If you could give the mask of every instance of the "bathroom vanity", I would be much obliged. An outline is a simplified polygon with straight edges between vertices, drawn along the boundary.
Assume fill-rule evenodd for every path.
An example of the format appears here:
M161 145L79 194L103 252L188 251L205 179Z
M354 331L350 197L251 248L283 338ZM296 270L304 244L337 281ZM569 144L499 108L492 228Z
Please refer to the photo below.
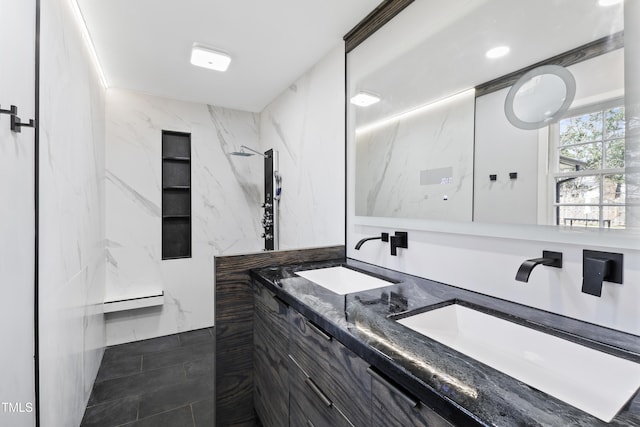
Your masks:
M292 425L301 426L369 426L534 425L627 426L640 425L640 399L635 388L608 421L592 415L471 357L401 324L406 313L421 312L424 307L447 307L452 300L475 307L482 311L568 343L618 360L635 368L640 361L640 343L638 337L524 306L349 259L255 269L252 273L254 294L254 403L257 414L264 426ZM303 271L326 272L340 266L387 282L374 284L374 289L338 294L320 285L322 277L313 276L314 282L295 273ZM614 391L595 377L581 379L592 386L596 400L607 400ZM598 366L591 374L607 373L608 366ZM564 381L561 373L557 381Z

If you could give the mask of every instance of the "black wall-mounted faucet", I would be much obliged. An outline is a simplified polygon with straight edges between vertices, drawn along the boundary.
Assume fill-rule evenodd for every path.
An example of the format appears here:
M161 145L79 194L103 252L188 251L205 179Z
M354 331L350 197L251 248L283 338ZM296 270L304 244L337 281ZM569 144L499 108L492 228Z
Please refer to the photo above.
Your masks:
M397 256L397 248L408 248L408 232L402 232L396 231L394 236L391 236L391 256Z
M601 297L603 281L622 284L623 260L623 254L585 250L583 252L583 275L582 292L595 296Z
M522 282L528 282L529 277L533 269L538 265L542 265L559 268L562 268L562 252L543 251L543 255L542 258L538 258L527 260L521 264L517 272L515 279Z
M389 240L389 234L387 233L381 233L381 235L377 237L370 237L361 239L356 245L354 249L359 250L364 243L371 240L381 240L384 242L388 242Z

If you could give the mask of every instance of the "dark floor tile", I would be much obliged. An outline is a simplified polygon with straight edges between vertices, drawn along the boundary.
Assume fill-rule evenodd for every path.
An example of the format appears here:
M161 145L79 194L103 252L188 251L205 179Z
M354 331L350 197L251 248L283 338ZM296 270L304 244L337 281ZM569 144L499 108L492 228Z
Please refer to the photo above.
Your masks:
M132 356L161 351L163 351L181 346L177 335L170 335L161 337L113 346L106 349L103 359L108 363L116 359L128 356Z
M213 398L214 392L214 380L212 375L210 376L193 379L159 390L141 395L139 407L139 417L142 418L177 408L195 402L201 401L209 398Z
M193 427L194 425L192 412L190 406L186 406L170 411L166 412L136 421L136 422L124 425L123 427Z
M208 327L204 329L194 330L186 332L179 333L178 335L182 346L186 346L204 342L213 342L213 337Z
M80 427L112 427L137 420L138 414L138 397L125 397L125 398L98 405L87 407Z
M138 395L144 392L150 392L174 385L185 381L185 374L182 364L160 369L147 371L136 374L95 383L92 394L89 400L90 405L117 399L127 396L131 396Z
M170 350L161 352L157 352L143 355L142 367L143 371L160 368L182 363L201 359L206 355L214 353L214 343L210 341L189 346L185 346Z
M214 402L214 398L206 400L191 404L195 423L195 427L212 427L215 425L214 416L215 405Z
M202 359L190 362L185 362L184 367L187 380L188 379L200 378L209 375L213 379L214 371L214 361L215 357L213 353L206 356Z
M135 374L141 372L142 362L142 355L138 355L134 356L125 356L101 363L95 382L100 382L106 380L120 377Z

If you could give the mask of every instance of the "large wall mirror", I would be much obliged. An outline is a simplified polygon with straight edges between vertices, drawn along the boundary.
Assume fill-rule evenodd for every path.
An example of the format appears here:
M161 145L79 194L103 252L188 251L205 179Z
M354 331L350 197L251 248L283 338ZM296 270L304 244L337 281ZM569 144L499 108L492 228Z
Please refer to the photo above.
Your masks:
M629 230L640 226L640 216L634 206L640 197L637 172L640 161L640 148L628 117L630 112L637 115L640 39L623 28L638 19L627 14L622 1L607 0L474 0L431 0L414 2L347 55L347 71L350 216L356 224L397 225L400 218L417 225L421 221L550 226L564 230Z

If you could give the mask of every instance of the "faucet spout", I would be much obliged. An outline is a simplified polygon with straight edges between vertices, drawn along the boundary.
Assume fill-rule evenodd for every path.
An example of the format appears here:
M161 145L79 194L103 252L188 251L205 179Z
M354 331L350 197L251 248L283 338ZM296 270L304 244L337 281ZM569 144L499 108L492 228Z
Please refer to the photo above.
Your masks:
M376 237L372 237L364 238L357 242L357 243L355 247L356 250L359 250L364 243L368 241L375 240L381 240L384 242L388 242L389 238L389 237L388 233L381 233L381 235Z
M544 265L558 268L562 268L562 253L549 251L543 251L543 257L541 258L529 259L522 263L517 272L515 279L522 282L528 282L529 277L534 268L538 265Z

